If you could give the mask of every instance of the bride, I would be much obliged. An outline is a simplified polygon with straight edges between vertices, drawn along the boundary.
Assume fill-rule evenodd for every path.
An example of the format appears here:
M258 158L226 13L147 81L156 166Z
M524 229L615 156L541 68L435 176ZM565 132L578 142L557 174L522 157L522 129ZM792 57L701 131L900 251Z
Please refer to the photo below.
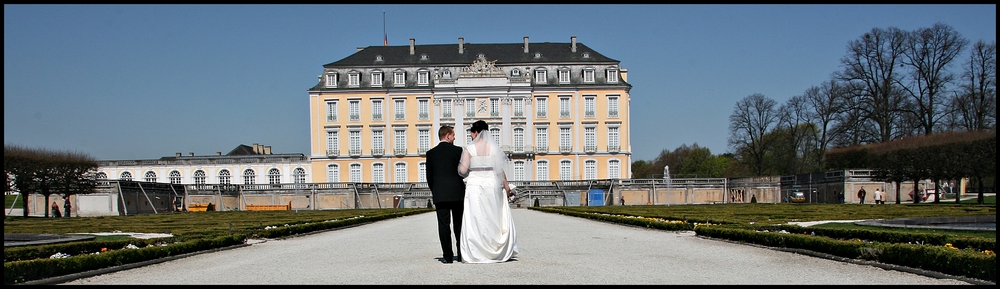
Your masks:
M504 262L516 256L518 251L514 224L507 198L510 190L504 171L507 163L506 156L489 132L487 122L480 120L474 123L471 128L472 143L465 147L458 170L466 182L466 189L462 222L460 248L463 263L491 263Z

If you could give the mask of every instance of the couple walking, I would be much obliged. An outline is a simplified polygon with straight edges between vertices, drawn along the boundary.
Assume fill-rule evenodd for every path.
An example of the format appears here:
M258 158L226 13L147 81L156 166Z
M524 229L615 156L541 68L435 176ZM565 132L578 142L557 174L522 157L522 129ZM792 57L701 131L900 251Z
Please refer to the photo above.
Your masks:
M438 133L441 142L426 153L426 178L431 191L437 217L439 238L441 243L444 263L452 263L454 258L463 263L491 263L504 262L516 256L518 251L515 230L508 201L510 191L504 170L507 160L505 155L489 132L487 122L480 120L474 123L471 128L472 143L463 148L454 145L455 133L452 126L442 126ZM457 245L457 256L452 247L451 223L454 227L454 235Z

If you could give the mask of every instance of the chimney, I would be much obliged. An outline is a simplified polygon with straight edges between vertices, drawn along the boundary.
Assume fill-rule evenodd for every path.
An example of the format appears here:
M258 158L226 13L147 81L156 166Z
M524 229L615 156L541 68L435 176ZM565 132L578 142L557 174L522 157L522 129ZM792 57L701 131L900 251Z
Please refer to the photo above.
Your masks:
M414 38L410 38L410 55L414 55L415 53L415 48L414 46L415 40Z
M194 156L195 156L193 152L189 152L189 156L193 157Z
M264 154L270 155L271 153L271 146L264 146Z
M365 47L360 47L360 46L355 49L357 49L357 53L358 52L362 51Z
M216 154L217 156L221 156L222 155L221 152L217 152Z
M528 38L526 35L524 38L524 53L528 53L529 51L529 43Z
M571 52L575 53L577 51L576 46L576 36L571 36Z
M259 145L258 143L254 143L252 147L252 149L255 154L259 154L260 150L259 149Z
M462 37L460 37L458 38L459 42L458 50L459 54L464 54L464 38Z
M177 157L181 157L183 155L179 152L178 152L174 155Z

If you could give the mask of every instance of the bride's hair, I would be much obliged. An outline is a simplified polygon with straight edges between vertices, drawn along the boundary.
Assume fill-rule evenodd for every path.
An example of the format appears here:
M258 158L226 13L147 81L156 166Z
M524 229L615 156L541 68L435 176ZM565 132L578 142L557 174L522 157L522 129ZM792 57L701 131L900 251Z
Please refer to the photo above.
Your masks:
M477 120L479 121L474 122L470 130L470 131L479 133L480 132L486 130L488 130L488 125L485 121L481 120Z

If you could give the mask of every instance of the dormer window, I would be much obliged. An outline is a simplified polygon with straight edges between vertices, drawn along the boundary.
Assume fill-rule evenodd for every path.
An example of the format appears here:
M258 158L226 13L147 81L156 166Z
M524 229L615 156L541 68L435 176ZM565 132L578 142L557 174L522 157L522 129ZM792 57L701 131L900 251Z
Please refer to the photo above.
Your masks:
M336 72L327 72L325 79L325 86L328 88L336 88L338 79Z
M405 80L406 82L405 75L405 71L399 70L395 71L394 72L394 79L393 83L395 87L400 87L405 86Z
M558 72L558 77L559 83L564 84L566 84L570 82L570 72L568 68L561 68Z
M541 53L537 52L536 52L534 56L534 58L539 59L537 58L541 58Z
M422 53L420 56L420 60L422 61L426 61L430 59L429 58L425 53Z
M382 62L384 61L382 56L380 55L376 55L375 60L377 62Z
M547 82L546 75L546 71L543 67L539 69L535 70L534 79L535 77L535 83L542 84L546 83Z
M442 71L442 78L447 79L451 79L452 77L450 70L445 69L445 70Z
M594 83L595 79L595 72L593 68L586 68L583 72L583 82L586 83Z
M520 77L521 75L521 74L520 70L515 68L511 72L511 76L514 77Z
M590 58L590 56L589 52L584 52L582 55L582 57L586 59Z
M617 83L618 81L618 70L613 68L607 70L607 74L606 77L607 83Z
M351 87L358 87L360 84L360 73L356 71L353 71L349 73L349 78L348 85Z
M417 80L417 85L420 86L427 86L429 83L429 71L425 70L421 70L417 72L418 79Z
M371 73L371 87L382 87L383 79L383 73L380 71L376 71Z

